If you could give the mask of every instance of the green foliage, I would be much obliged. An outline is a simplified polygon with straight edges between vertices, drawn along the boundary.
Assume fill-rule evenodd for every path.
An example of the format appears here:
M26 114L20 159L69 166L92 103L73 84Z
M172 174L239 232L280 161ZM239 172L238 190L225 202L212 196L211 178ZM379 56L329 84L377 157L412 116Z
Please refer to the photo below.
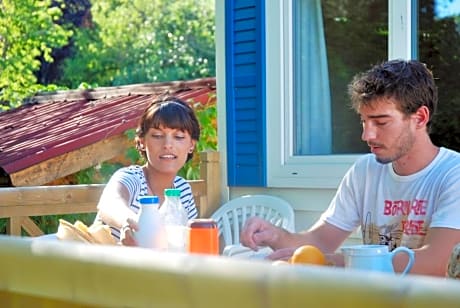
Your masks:
M5 218L1 218L0 221L0 234L6 234L7 219Z
M201 131L200 138L197 144L195 153L197 153L209 150L217 150L217 112L215 96L215 95L209 98L207 103L203 104L199 102L192 104L200 124ZM192 180L200 179L200 159L198 155L194 155L193 159L186 163L179 172L179 175L187 179Z
M42 58L46 62L53 62L52 53L53 48L66 45L72 31L57 23L62 13L60 6L52 6L52 0L41 1L37 0L2 0L1 4L0 17L0 101L4 103L0 104L0 111L19 106L22 100L41 90L54 90L58 88L54 85L46 86L38 84L35 74L40 68ZM54 3L60 3L61 8L64 4L61 0Z
M206 104L197 103L193 105L195 111L198 119L200 123L201 133L200 139L197 145L197 151L200 152L208 150L217 150L217 117L216 98L214 93L209 99Z
M63 68L64 74L61 79L61 83L73 88L83 81L104 86L139 83L190 79L215 75L214 20L214 2L210 0L183 0L179 1L161 0L140 0L134 1L112 0L102 0L93 3L91 11L93 18L93 27L81 29L75 34L75 43L76 49L74 55L66 60Z
M100 184L107 183L113 173L124 165L120 163L116 163L104 162L96 166L88 168L80 171L76 173L77 182L80 184Z
M92 224L95 218L96 213L85 213L81 214L74 214L56 215L34 216L30 217L39 228L46 234L54 233L57 232L59 221L61 218L73 223L77 220L80 220L88 226ZM7 218L2 218L0 221L0 234L6 234L7 222ZM24 237L28 235L23 230L22 234Z
M444 146L460 152L460 123L457 118L460 112L460 89L458 86L458 80L457 73L460 69L460 58L458 50L460 46L460 35L459 20L460 16L451 16L443 18L438 18L434 16L434 3L430 0L420 0L419 35L419 58L426 63L433 72L438 89L439 102L438 109L433 120L433 125L431 134L431 138L436 145Z
M56 233L59 225L59 219L63 219L72 223L79 220L86 224L87 226L91 225L94 221L96 214L94 213L84 213L82 214L76 214L54 215L36 216L30 217L39 227L45 234ZM23 231L23 235L27 235L24 233Z
M128 148L125 155L126 155L126 157L131 163L132 164L143 164L144 162L144 158L134 146L133 146L129 148ZM132 137L128 137L130 141L135 139Z

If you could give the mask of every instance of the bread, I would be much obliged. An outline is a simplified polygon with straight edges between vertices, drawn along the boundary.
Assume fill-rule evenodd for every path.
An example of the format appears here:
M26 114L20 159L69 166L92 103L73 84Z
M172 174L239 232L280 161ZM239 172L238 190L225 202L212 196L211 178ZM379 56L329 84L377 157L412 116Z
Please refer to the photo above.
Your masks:
M95 242L88 232L86 232L84 228L80 225L82 224L85 225L83 223L79 224L76 226L63 219L59 219L59 223L58 230L56 235L58 239L63 240L69 240L82 242L89 243L93 243Z
M112 236L110 228L108 225L98 224L92 224L88 229L89 233L95 241L96 243L103 244L109 244L114 245L117 243L113 236Z
M63 219L59 219L59 225L58 230L56 235L58 239L63 240L79 241L80 242L98 244L110 244L114 245L117 243L111 234L111 231L109 226L97 223L92 225L89 227L82 222L78 220L73 224Z
M81 231L87 234L89 234L88 228L84 223L79 220L76 220L73 225Z

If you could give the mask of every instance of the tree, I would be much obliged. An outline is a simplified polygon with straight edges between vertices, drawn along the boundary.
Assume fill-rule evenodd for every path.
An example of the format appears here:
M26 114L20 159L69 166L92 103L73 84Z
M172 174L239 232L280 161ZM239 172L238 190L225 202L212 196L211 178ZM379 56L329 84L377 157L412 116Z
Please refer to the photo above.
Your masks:
M63 67L63 72L60 83L72 88L77 87L83 82L99 86L108 86L124 84L190 79L215 75L214 22L214 0L183 0L179 1L161 0L102 0L93 3L91 11L93 19L93 27L81 29L76 33L75 42L75 50L73 56L67 59Z
M51 0L2 0L0 6L0 111L19 106L23 99L42 89L54 89L54 85L46 86L38 84L36 74L41 66L40 58L47 62L53 62L52 49L66 45L73 31L58 23L59 19L62 14L63 1L55 1L61 6L53 6Z
M437 17L435 13L435 4L440 5L431 0L420 0L419 37L419 58L426 63L433 72L438 89L439 103L437 111L433 119L433 125L431 133L431 138L436 145L448 147L460 152L460 123L459 119L460 109L460 90L458 86L458 80L457 73L460 69L460 58L458 50L460 46L460 32L459 23L460 15L454 16L446 16L442 18ZM450 1L444 1L445 4Z
M60 18L61 23L65 23L67 27L71 27L72 29L83 28L91 26L91 5L90 0L65 0L65 6L61 6L62 10L62 15ZM38 83L45 85L52 83L59 79L60 69L64 60L70 56L74 46L74 34L70 39L68 44L60 48L54 48L51 55L54 61L52 62L47 62L41 56L41 66L36 75L38 79Z

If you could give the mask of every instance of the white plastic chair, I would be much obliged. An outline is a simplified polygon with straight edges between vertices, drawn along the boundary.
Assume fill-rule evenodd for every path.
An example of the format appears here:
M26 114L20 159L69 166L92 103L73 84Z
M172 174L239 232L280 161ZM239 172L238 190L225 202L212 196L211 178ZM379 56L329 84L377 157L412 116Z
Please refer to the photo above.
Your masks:
M240 243L240 232L247 219L254 216L260 217L268 221L277 226L282 227L289 231L294 232L295 227L294 210L288 202L278 197L267 195L246 195L230 200L224 204L210 216L216 221L219 231L219 238L221 243L221 247L224 247L223 255L230 256L243 255L252 252L249 248L243 247ZM272 250L268 249L263 249L263 253L267 254Z

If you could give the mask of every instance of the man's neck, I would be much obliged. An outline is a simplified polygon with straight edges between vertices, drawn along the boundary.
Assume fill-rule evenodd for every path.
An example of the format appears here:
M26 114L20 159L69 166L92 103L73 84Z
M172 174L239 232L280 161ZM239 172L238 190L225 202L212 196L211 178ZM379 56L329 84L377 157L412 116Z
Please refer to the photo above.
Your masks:
M439 152L439 147L435 146L429 139L429 142L424 142L423 146L419 146L415 145L411 150L411 151L396 161L392 162L393 169L397 175L405 176L410 175L420 171L429 165L435 158Z

